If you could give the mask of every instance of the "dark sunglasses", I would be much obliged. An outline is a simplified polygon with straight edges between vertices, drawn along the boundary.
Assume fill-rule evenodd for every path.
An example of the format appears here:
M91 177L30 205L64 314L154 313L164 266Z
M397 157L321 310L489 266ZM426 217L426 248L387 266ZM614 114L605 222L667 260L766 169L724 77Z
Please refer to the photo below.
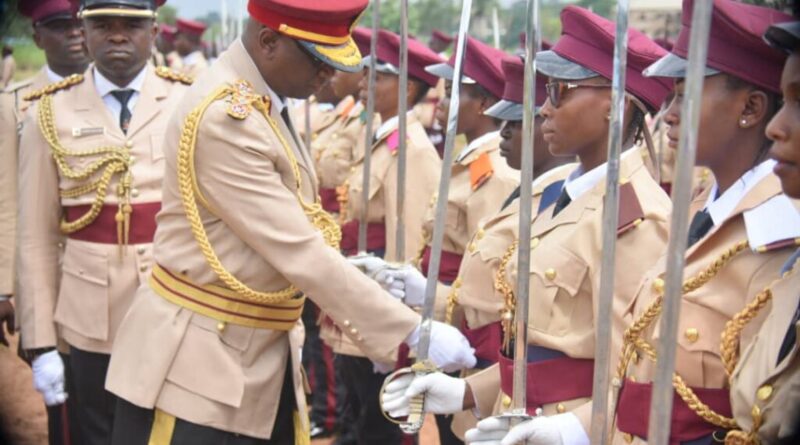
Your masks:
M549 101L550 101L553 107L558 108L561 100L566 93L570 90L578 88L611 88L611 84L583 84L573 83L566 81L551 81L546 84L546 89Z

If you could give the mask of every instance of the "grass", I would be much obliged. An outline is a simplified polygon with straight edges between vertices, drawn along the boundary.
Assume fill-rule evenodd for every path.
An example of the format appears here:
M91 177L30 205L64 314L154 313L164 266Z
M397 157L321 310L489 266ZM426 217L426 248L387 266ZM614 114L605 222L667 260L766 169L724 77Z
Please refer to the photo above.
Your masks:
M45 56L43 51L38 48L32 40L26 39L21 39L10 43L13 48L13 56L17 64L17 68L14 77L14 81L18 81L23 80L32 76L45 64Z

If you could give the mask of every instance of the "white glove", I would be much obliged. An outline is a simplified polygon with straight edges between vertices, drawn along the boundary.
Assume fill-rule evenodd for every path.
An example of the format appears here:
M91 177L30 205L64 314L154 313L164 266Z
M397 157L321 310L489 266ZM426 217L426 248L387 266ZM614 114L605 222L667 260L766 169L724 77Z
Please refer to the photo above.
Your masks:
M470 345L468 341L459 330L454 327L444 323L432 321L430 344L428 354L431 361L440 369L447 373L465 369L473 368L477 362L475 355L475 350ZM412 350L415 350L419 341L419 335L420 327L418 326L407 338L405 342Z
M381 270L376 274L375 279L380 282L385 289L395 297L404 301L407 306L422 306L424 302L426 284L427 280L417 268L410 265L406 265L399 269L391 268Z
M381 258L370 255L356 255L347 258L348 262L363 271L368 276L374 279L377 272L390 266Z
M35 389L42 394L46 405L51 406L62 404L66 401L67 397L65 390L64 363L56 350L47 352L36 357L32 362L32 366L34 385Z
M466 388L466 381L459 378L454 378L439 372L418 376L407 374L400 376L387 385L381 399L382 408L393 417L400 417L409 415L409 402L412 397L425 393L423 412L437 414L453 414L463 410L463 401Z
M494 417L483 420L477 424L477 428L469 430L465 435L466 443L472 445L513 445L517 444L534 445L589 445L589 438L575 415L571 413L565 413L547 417L542 416L523 422L509 430L509 419Z

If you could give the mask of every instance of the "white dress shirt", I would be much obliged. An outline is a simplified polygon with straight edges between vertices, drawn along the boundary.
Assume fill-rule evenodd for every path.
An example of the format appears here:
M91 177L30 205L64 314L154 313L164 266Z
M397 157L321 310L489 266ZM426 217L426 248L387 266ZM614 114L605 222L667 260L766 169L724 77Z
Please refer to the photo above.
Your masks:
M775 160L769 159L764 161L754 168L749 170L743 175L720 196L717 198L719 191L716 181L712 187L707 201L704 208L708 211L715 226L721 224L734 210L749 190L762 179L771 173L776 162Z
M566 178L564 186L572 202L577 199L585 193L590 190L600 181L605 177L607 170L607 162L594 168L585 174L580 166L575 170ZM630 155L636 149L629 149L621 154L621 160Z
M501 131L497 131L489 132L477 138L472 141L461 151L456 159L456 162L460 162L476 149L499 135Z
M391 131L398 126L399 116L394 116L384 122L380 125L375 133L375 138L380 139ZM409 116L413 113L413 110L409 110L406 115Z
M136 104L141 93L147 70L146 67L127 85L123 87L118 86L103 76L95 67L93 70L95 87L97 92L112 115L115 123L119 123L122 105L111 93L114 91L122 89L130 89L134 90L127 104L127 108L133 115Z

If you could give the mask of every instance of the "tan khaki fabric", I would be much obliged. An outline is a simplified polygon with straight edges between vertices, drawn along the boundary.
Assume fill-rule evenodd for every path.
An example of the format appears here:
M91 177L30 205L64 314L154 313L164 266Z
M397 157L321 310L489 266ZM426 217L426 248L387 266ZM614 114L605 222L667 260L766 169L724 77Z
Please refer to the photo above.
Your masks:
M289 146L285 146L263 115L254 111L242 120L228 116L228 103L221 99L210 104L200 123L196 146L195 165L198 185L215 214L200 206L200 214L210 242L223 265L244 284L258 291L277 291L293 284L345 329L345 334L374 360L387 360L388 351L397 347L419 323L419 317L355 268L349 265L337 250L326 245L319 231L309 221L298 201L297 191L307 203L315 201L317 184L312 161L305 148L281 117L278 104L272 104L270 116ZM302 340L301 324L289 332L250 328L229 324L218 330L218 321L168 302L143 284L117 335L106 383L107 389L132 403L147 408L156 407L191 422L258 438L270 438L286 367L291 366L298 411L306 410L299 356ZM242 80L249 82L257 95L269 97L270 91L241 42L236 41L185 95L167 129L165 141L166 166L163 200L154 247L155 260L164 268L181 273L197 285L221 283L198 248L183 208L176 170L178 143L186 116L218 88ZM298 190L288 153L296 160L302 181Z

